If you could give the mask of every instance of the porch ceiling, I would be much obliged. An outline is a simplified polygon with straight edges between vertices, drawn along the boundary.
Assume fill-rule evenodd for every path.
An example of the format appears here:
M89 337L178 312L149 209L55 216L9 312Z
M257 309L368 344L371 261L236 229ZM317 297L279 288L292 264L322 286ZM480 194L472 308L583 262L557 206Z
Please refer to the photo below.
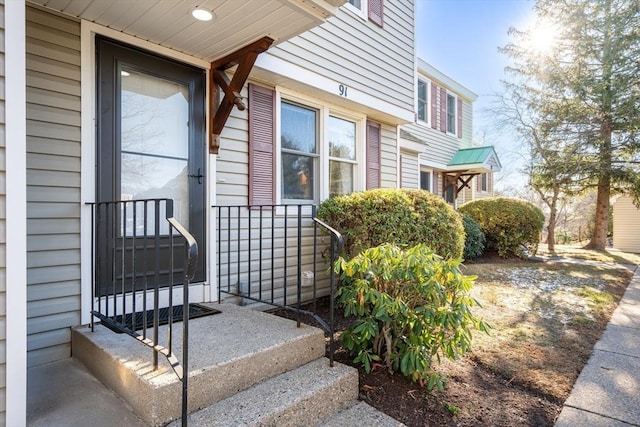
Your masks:
M283 41L318 25L337 13L337 8L347 0L132 0L29 0L30 2L67 15L92 22L160 45L211 62L265 36L270 37L276 43ZM198 21L191 16L191 10L196 7L212 11L215 15L214 19L206 22Z

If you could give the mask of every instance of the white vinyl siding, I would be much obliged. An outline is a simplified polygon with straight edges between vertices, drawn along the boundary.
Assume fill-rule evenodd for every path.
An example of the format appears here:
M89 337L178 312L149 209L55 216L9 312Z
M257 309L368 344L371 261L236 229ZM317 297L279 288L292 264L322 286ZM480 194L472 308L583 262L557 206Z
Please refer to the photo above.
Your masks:
M420 174L418 164L418 157L417 153L402 151L401 154L401 188L407 188L416 189L420 188Z
M471 147L473 130L472 109L472 104L463 99L462 106L462 138L458 138L439 130L439 124L437 130L423 123L414 123L403 125L403 129L415 136L424 142L424 149L420 156L430 164L445 165L450 161L459 149ZM432 121L440 119L432 117ZM438 103L440 94L438 94Z
M383 123L381 126L381 175L380 188L397 188L398 184L398 160L397 137L397 127Z
M28 365L34 366L70 356L70 327L80 324L80 23L28 7L27 12L27 187L27 301Z
M640 211L633 203L630 197L623 196L617 199L613 206L613 244L614 248L624 251L636 253L640 253Z
M4 0L0 0L0 424L5 425L6 405L6 318L6 203L6 178L5 169L6 161L5 152L6 142L5 125L6 121L5 116L5 76L4 15Z
M384 24L382 28L372 22L362 20L349 5L342 6L336 16L319 26L270 49L261 55L270 55L345 85L350 89L357 90L403 109L413 111L414 107L414 85L415 67L414 44L414 1L384 1Z

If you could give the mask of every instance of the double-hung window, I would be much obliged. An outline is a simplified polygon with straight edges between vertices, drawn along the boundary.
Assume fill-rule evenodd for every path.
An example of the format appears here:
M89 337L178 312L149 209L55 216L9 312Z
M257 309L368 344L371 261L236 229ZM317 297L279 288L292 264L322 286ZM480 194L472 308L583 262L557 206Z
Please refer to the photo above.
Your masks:
M428 110L429 112L428 103L428 82L419 78L418 82L417 93L417 110L418 120L423 122L428 123Z
M352 118L348 115L344 115L323 105L309 106L315 103L282 96L280 102L280 147L279 196L282 203L317 203L331 196L343 195L364 189L364 165L359 164L365 160L363 139L365 122L364 118Z
M457 110L456 112L457 104L457 100L455 96L451 94L447 93L446 104L446 125L447 133L451 134L456 135L457 117Z
M356 123L339 117L330 116L328 123L329 161L329 196L342 195L348 194L354 191L354 186L356 166Z
M282 201L313 201L317 199L317 171L319 166L318 127L319 114L317 110L292 103L283 101L281 105L281 187L282 191L281 195Z

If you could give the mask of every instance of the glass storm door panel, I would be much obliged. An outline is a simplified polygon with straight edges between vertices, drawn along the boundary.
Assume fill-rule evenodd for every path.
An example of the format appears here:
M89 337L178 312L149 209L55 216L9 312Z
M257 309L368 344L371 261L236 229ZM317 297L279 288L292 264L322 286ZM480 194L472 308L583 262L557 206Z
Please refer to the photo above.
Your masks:
M98 138L97 161L97 193L99 202L156 199L173 199L173 215L198 241L200 261L194 281L204 281L205 223L205 158L206 154L205 131L205 71L102 38L96 37L96 46L98 69ZM98 284L99 296L107 293L106 287L116 280L123 280L116 273L122 269L118 246L126 253L127 248L160 244L164 248L161 257L163 263L171 263L171 257L182 260L184 247L177 243L175 248L169 248L169 231L164 204L158 216L153 211L152 205L146 211L141 204L115 207L110 220L102 221L101 227L111 228L103 231L114 239L109 248L97 256ZM146 231L150 233L160 232L161 240L150 243L140 238ZM153 275L148 266L137 266L135 275L146 277ZM169 284L169 277L161 277L162 287ZM174 281L182 281L180 274Z

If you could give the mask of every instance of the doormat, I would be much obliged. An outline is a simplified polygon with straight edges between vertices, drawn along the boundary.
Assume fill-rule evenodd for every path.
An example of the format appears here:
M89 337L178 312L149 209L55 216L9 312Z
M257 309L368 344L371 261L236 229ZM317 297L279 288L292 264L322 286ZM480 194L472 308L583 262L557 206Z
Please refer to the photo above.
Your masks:
M103 322L104 325L118 333L123 333L124 331L114 329L109 323L114 322L119 324L130 330L134 330L132 319L135 319L135 330L139 330L143 328L143 320L146 312L146 328L153 328L154 314L154 310L148 310L145 312L137 312L133 314L128 314L124 315L124 320L122 314L108 319L112 322ZM218 314L220 311L205 305L194 303L189 303L189 319L198 318ZM158 309L159 315L159 325L164 325L169 323L169 318L170 308L166 307ZM173 323L180 322L183 320L183 305L173 306Z

